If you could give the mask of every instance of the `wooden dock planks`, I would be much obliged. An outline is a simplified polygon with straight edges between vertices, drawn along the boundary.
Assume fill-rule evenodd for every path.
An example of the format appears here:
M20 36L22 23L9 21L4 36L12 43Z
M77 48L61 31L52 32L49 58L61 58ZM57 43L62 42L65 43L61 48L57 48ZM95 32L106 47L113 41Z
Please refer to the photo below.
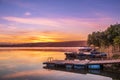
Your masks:
M55 60L42 63L44 64L64 64L62 65L66 64L70 64L77 65L78 64L79 65L83 65L96 64L111 64L120 63L120 59L115 59L117 60L95 60L97 61L93 60L92 61L90 60L81 60L77 61L71 60Z

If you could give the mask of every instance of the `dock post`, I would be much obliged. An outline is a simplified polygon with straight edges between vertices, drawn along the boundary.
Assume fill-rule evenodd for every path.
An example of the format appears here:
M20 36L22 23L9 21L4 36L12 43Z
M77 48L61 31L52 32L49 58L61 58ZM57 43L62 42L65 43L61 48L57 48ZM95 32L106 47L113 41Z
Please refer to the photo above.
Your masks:
M88 70L88 64L85 65L85 70Z
M100 64L100 69L103 70L103 64Z

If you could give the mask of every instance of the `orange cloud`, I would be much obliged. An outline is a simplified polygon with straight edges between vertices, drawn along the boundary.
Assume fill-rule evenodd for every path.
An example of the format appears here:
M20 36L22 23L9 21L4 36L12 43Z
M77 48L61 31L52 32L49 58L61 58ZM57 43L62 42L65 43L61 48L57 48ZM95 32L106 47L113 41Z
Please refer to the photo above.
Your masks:
M0 42L9 42L14 43L12 42L17 43L21 43L36 42L52 42L67 41L81 40L85 40L86 38L87 37L83 37L86 35L78 34L69 33L59 32L54 32L56 31L50 32L36 32L32 31L34 32L26 32L22 33L21 31L19 34L19 32L15 34L9 35L11 34L1 34L0 37L0 39L1 37Z
M20 43L29 42L53 42L64 41L81 40L86 40L87 38L87 34L91 33L89 32L100 30L100 27L98 26L102 26L99 24L106 23L104 22L108 23L112 21L112 19L108 17L102 18L104 17L98 18L29 18L13 17L3 17L3 19L12 22L10 23L14 23L17 25L12 25L6 26L8 25L0 25L0 26L2 29L0 31L5 31L5 33L11 33L9 34L2 34L2 32L0 32L1 33L0 38L1 38L0 42L5 42L3 41L10 42ZM23 26L24 24L29 26L28 24L32 25L30 27ZM50 31L41 30L44 28L47 30L50 30ZM21 27L25 27L23 31ZM103 25L102 29L105 28ZM50 29L54 29L52 30Z

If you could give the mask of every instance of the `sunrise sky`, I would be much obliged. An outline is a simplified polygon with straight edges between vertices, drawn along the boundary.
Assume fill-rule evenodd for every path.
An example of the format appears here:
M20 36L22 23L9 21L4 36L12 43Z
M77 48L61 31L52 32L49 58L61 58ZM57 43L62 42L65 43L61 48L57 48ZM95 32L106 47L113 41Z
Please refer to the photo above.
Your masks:
M104 30L111 24L119 23L120 21L120 0L0 0L0 43L18 43L37 42L52 42L67 41L71 41L86 40L88 34L93 32L94 31Z

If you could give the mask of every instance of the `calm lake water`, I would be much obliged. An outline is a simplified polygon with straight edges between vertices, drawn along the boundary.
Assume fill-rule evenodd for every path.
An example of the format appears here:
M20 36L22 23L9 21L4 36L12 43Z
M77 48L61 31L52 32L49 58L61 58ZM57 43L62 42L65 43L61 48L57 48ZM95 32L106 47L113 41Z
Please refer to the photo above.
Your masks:
M84 73L81 72L77 70L77 71L62 70L46 69L42 67L45 65L41 64L49 58L47 57L53 57L55 59L62 60L60 59L64 60L65 58L64 52L65 50L70 51L68 50L79 49L77 48L79 47L75 48L69 47L71 48L58 48L54 50L53 50L54 48L53 47L51 51L50 48L43 48L39 50L39 48L36 49L32 48L22 49L14 48L16 49L10 48L0 48L0 80L120 80L119 75L119 74L103 72L95 71L88 71Z

